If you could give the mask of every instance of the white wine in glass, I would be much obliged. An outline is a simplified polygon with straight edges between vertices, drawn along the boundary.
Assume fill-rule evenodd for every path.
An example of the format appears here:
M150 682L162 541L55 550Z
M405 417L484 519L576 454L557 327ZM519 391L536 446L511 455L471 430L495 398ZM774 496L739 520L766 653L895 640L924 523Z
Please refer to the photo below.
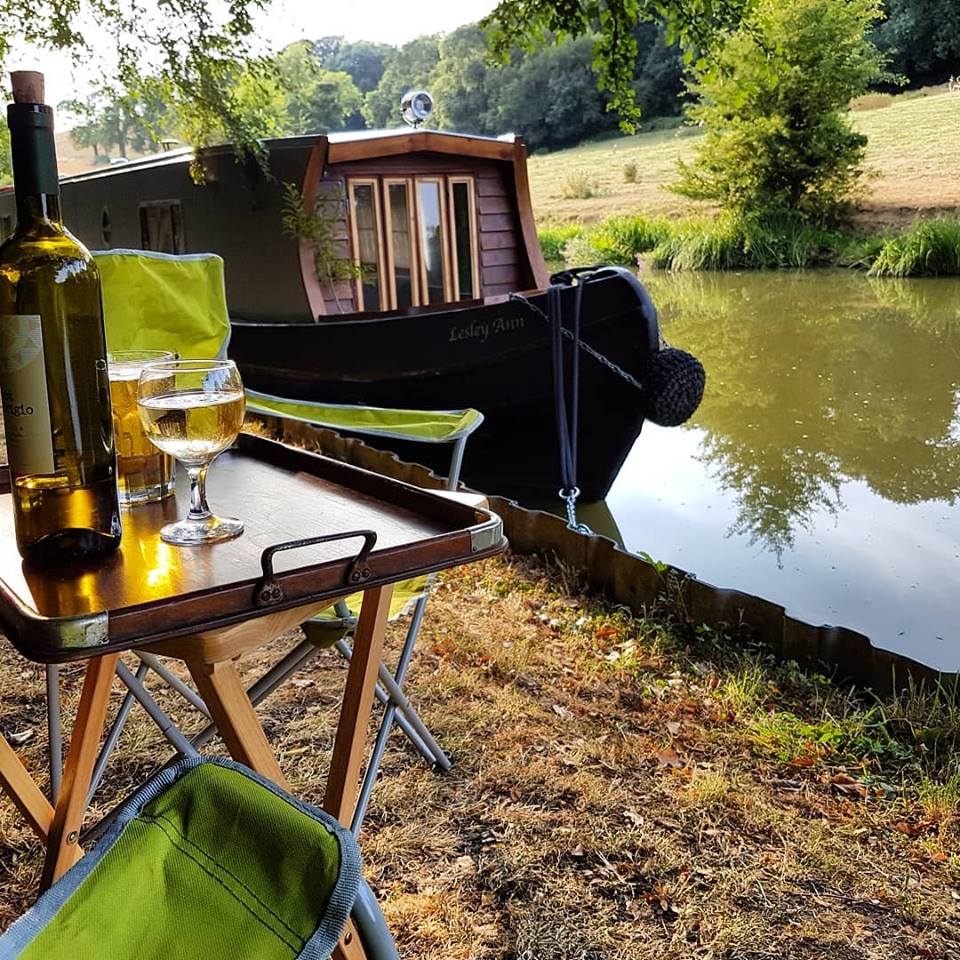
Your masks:
M163 528L160 536L167 542L182 545L209 543L238 536L244 529L239 519L219 517L211 513L207 504L205 490L206 471L213 459L233 443L242 427L245 409L243 386L235 364L228 360L175 360L150 363L143 368L138 385L138 407L146 436L156 447L183 463L191 480L190 509L187 517Z

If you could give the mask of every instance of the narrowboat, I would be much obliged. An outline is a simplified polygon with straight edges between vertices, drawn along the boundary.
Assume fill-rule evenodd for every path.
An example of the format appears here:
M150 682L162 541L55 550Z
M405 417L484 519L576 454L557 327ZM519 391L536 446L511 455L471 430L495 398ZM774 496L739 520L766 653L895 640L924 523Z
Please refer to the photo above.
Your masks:
M468 444L462 477L482 490L524 497L554 495L560 485L554 373L546 290L551 281L536 235L523 141L511 135L498 138L404 128L264 140L270 175L256 161L239 162L231 146L176 150L62 179L63 216L70 229L91 249L136 248L177 254L212 250L223 257L232 332L229 350L250 388L285 397L354 404L431 409L479 408L486 421ZM592 349L581 357L579 383L579 486L586 500L602 500L645 422L642 391L636 388L659 344L656 316L638 281L627 271L610 267L583 288L578 309L581 340ZM441 467L446 453L383 439L376 444L418 462ZM562 275L561 311L565 328L571 326L577 281ZM16 214L12 193L0 194L0 233L9 232Z

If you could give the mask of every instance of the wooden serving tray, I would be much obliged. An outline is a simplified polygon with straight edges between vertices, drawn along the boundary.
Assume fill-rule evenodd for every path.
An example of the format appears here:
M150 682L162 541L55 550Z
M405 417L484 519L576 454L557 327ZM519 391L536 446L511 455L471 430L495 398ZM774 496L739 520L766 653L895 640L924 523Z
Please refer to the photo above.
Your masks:
M158 534L162 525L187 513L189 489L186 475L178 474L176 497L123 511L124 537L118 553L96 565L35 569L26 567L16 549L9 479L0 489L0 627L20 652L31 660L49 663L70 661L205 631L270 613L340 596L496 554L506 548L501 521L495 514L322 456L259 437L241 435L235 448L216 459L208 477L208 494L213 512L243 519L245 534L232 541L196 547L177 547L163 543ZM326 537L327 543L302 543L313 537Z

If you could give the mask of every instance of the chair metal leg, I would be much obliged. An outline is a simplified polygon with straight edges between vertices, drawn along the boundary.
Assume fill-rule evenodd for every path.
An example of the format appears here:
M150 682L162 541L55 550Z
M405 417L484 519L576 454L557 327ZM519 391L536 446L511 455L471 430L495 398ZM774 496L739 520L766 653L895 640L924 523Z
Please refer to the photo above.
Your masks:
M209 719L210 714L201 697L187 684L166 667L158 657L143 651L136 651L137 656L185 699L190 703L201 713Z
M385 706L392 702L397 708L394 720L408 737L418 751L428 763L438 765L445 769L449 769L450 763L444 752L415 710L409 700L399 687L387 668L381 663L378 673L378 682L375 689L375 694L378 701ZM342 647L338 644L337 650L349 661L352 655L352 650L346 641L340 641Z
M48 748L50 772L50 787L51 801L55 806L60 790L63 767L62 744L62 727L60 697L60 665L48 664L46 669L47 718L48 722Z
M399 955L394 941L375 897L365 880L361 879L358 895L352 912L352 916L365 951L368 960L399 960Z
M134 675L121 661L117 666L117 674L133 696L138 700L158 727L161 733L180 754L187 757L197 756L198 752L142 684L141 679Z

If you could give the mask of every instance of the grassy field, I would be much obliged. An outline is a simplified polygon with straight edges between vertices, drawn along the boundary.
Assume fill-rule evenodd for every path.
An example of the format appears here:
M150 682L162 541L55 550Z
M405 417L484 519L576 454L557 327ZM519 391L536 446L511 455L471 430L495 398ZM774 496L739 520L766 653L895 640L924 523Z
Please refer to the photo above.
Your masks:
M410 694L456 763L447 775L436 775L398 736L392 739L361 841L367 876L380 898L403 957L413 960L893 960L960 957L960 774L951 760L960 734L960 712L921 696L875 702L687 623L667 602L641 619L584 593L569 571L538 559L512 557L445 573L436 587L409 677ZM262 705L259 713L296 795L319 803L345 674L344 660L327 650ZM43 670L9 652L0 666L0 727L33 769L43 769ZM30 904L40 865L37 842L8 802L0 803L0 929ZM136 708L91 815L102 814L168 755L164 740ZM62 683L69 716L75 710L83 668L70 665ZM195 729L200 719L151 682L164 705ZM406 626L393 625L388 642L396 655ZM239 662L245 677L262 667L255 655Z
M960 208L960 94L935 88L923 96L871 97L863 103L874 108L853 112L854 125L868 136L867 166L874 173L865 183L865 195L858 209L857 220L877 228L903 224L921 215ZM692 159L700 134L696 129L683 127L598 142L531 158L529 168L535 213L541 223L578 220L588 224L615 214L660 214L674 217L703 208L662 188L675 179L677 159ZM624 180L624 166L635 162L638 173L635 184ZM573 197L563 195L570 192L593 195Z

